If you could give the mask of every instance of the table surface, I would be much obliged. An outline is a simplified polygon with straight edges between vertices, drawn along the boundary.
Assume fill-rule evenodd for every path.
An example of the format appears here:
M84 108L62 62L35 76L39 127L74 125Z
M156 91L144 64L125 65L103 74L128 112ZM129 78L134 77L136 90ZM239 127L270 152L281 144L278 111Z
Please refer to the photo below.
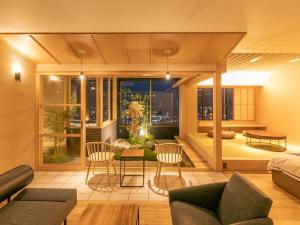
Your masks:
M90 202L80 217L78 225L135 225L137 224L138 216L138 205L134 204L91 204Z
M255 137L259 138L274 139L286 139L286 136L285 135L272 132L264 130L249 130L245 132L247 133L246 134L250 137L257 138Z
M144 150L138 149L129 149L127 150L128 149L124 150L123 151L121 155L122 158L143 158L144 156Z

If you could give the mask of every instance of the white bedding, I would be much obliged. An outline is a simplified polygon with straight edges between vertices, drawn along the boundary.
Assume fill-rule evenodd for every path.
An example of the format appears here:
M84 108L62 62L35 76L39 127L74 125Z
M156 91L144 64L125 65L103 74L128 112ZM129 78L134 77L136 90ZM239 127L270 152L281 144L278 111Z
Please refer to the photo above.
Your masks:
M276 170L280 171L293 178L299 181L300 181L300 154L281 154L270 160L270 161L268 164L268 170Z

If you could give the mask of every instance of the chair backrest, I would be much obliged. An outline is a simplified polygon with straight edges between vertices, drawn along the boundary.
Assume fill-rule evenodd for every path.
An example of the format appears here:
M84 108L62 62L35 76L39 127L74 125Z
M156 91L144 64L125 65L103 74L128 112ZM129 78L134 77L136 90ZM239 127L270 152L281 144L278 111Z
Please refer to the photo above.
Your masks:
M89 160L96 161L103 161L111 159L113 152L113 147L111 144L100 142L88 142L90 143L86 143L86 147Z
M269 213L272 204L272 200L261 191L255 186L242 176L238 173L234 173L227 184L224 190L219 203L217 211L217 214L222 223L222 224L226 225L248 220L267 217Z
M182 159L183 150L183 146L182 144L172 143L164 143L162 144L156 144L155 147L155 151L157 154L158 160L161 161L172 163L176 162L180 162Z

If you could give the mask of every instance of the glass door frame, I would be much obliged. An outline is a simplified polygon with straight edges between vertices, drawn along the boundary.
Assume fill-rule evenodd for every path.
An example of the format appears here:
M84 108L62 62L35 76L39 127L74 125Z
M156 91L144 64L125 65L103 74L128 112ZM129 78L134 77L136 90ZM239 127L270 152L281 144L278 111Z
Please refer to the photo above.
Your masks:
M85 168L85 164L86 158L85 154L86 126L85 122L86 114L85 106L86 104L86 95L85 91L86 81L85 79L80 80L80 104L71 104L67 103L59 104L43 104L43 85L41 81L45 76L49 76L51 74L36 74L36 95L37 93L36 102L36 126L37 130L36 135L36 140L37 152L36 157L37 170L81 170ZM45 134L42 132L43 116L42 117L43 108L49 106L68 107L73 106L80 107L80 134ZM51 164L47 164L43 162L43 144L42 139L46 136L51 137L51 136L74 137L80 137L80 160L79 164L59 164L55 163ZM75 77L79 75L69 74L59 74L54 76L62 77L65 79L68 77ZM68 90L69 88L64 87L64 91ZM68 86L68 83L63 84ZM67 97L63 99L65 100Z

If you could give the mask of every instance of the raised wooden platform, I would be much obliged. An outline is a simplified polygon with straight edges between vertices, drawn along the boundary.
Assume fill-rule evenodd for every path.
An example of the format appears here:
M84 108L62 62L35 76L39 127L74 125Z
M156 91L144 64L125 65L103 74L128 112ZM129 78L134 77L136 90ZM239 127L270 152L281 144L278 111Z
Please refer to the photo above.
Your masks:
M276 148L276 146L272 146L261 144L254 146L246 145L246 137L240 134L237 134L235 139L225 140L224 138L222 141L222 152L223 166L224 170L235 171L233 170L246 171L266 171L269 160L275 156L283 152L288 153L300 153L300 144L289 140L286 151L282 148ZM191 133L186 136L186 140L192 147L195 152L206 160L207 160L209 164L213 154L213 138L208 137L206 133Z
M251 122L239 121L223 121L222 124L222 129L228 131L234 131L237 133L241 133L245 130L266 130L267 127L264 125L258 124L254 122L250 121ZM213 129L213 122L211 121L200 121L198 124L198 132L201 133L207 133L211 130Z

